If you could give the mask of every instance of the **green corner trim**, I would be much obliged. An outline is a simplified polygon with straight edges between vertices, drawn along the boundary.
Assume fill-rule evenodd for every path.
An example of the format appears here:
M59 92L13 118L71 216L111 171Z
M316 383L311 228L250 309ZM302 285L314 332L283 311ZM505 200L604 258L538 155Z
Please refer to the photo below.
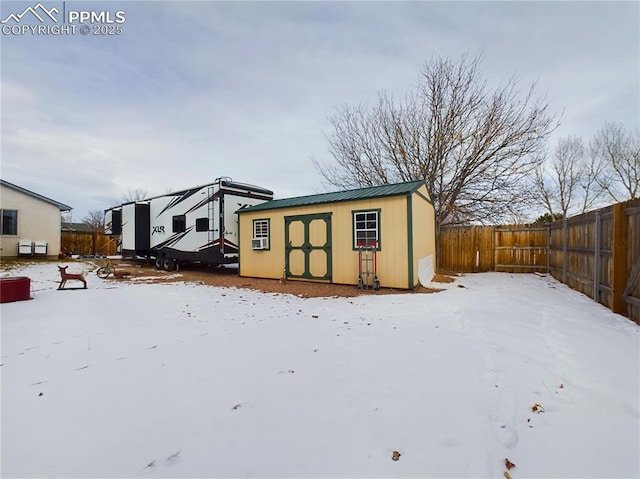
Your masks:
M408 194L407 199L407 221L408 255L408 289L414 289L415 286L414 281L413 249L413 235L412 212L412 196Z
M415 193L420 197L433 206L433 201L423 194L418 190L416 190Z
M238 276L242 276L241 252L242 245L240 233L241 228L240 227L240 218L238 214L236 213L237 228L238 234Z

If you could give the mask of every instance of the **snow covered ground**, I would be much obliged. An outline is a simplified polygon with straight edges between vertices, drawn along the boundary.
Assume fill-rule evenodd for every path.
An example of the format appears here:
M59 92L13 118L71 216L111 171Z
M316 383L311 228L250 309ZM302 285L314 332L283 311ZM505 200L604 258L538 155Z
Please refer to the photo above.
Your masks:
M31 276L34 300L1 305L2 319L2 477L504 477L506 458L516 466L508 471L511 477L640 477L640 327L553 280L532 275L482 274L460 277L458 286L439 293L304 299L294 296L191 284L137 284L101 280L89 273L89 290L56 291L58 276L55 262L11 271L11 275ZM73 262L68 272L78 272L81 265Z

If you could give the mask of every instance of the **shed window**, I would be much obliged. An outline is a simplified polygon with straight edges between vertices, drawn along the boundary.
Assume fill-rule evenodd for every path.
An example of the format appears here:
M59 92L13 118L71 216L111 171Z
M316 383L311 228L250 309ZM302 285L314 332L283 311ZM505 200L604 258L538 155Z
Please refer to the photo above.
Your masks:
M260 249L269 249L269 238L270 228L269 219L258 219L253 221L253 239L259 239L264 238L263 242L259 242L260 246Z
M18 210L13 210L1 209L0 235L17 235L17 226Z
M172 229L173 233L177 233L184 232L186 229L186 216L184 215L176 215L178 216L173 216L172 223Z
M269 234L269 222L266 218L262 220L254 220L253 223L254 234L254 238L268 238Z
M380 250L380 245L379 210L374 210L370 211L357 211L353 212L354 249L363 246L373 246Z

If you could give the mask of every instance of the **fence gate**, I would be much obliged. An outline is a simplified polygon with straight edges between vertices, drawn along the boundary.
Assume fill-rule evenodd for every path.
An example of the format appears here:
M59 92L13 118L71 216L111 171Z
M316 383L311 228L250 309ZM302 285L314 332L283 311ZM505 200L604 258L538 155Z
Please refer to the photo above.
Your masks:
M517 226L495 227L494 232L494 270L501 272L526 273L537 272L546 272L548 267L548 227L544 226Z

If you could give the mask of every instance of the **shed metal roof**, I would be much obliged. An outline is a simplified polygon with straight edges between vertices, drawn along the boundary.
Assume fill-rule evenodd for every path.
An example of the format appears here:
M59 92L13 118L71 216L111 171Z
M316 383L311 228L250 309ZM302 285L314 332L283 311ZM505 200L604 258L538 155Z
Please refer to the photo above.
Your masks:
M414 192L424 184L423 180L385 185L350 190L318 194L274 200L241 209L238 213L250 212L313 205L361 200L388 197L408 195Z
M36 198L54 205L58 207L61 212L70 211L72 210L72 207L49 198L19 186L11 183L5 180L0 179L0 184Z

